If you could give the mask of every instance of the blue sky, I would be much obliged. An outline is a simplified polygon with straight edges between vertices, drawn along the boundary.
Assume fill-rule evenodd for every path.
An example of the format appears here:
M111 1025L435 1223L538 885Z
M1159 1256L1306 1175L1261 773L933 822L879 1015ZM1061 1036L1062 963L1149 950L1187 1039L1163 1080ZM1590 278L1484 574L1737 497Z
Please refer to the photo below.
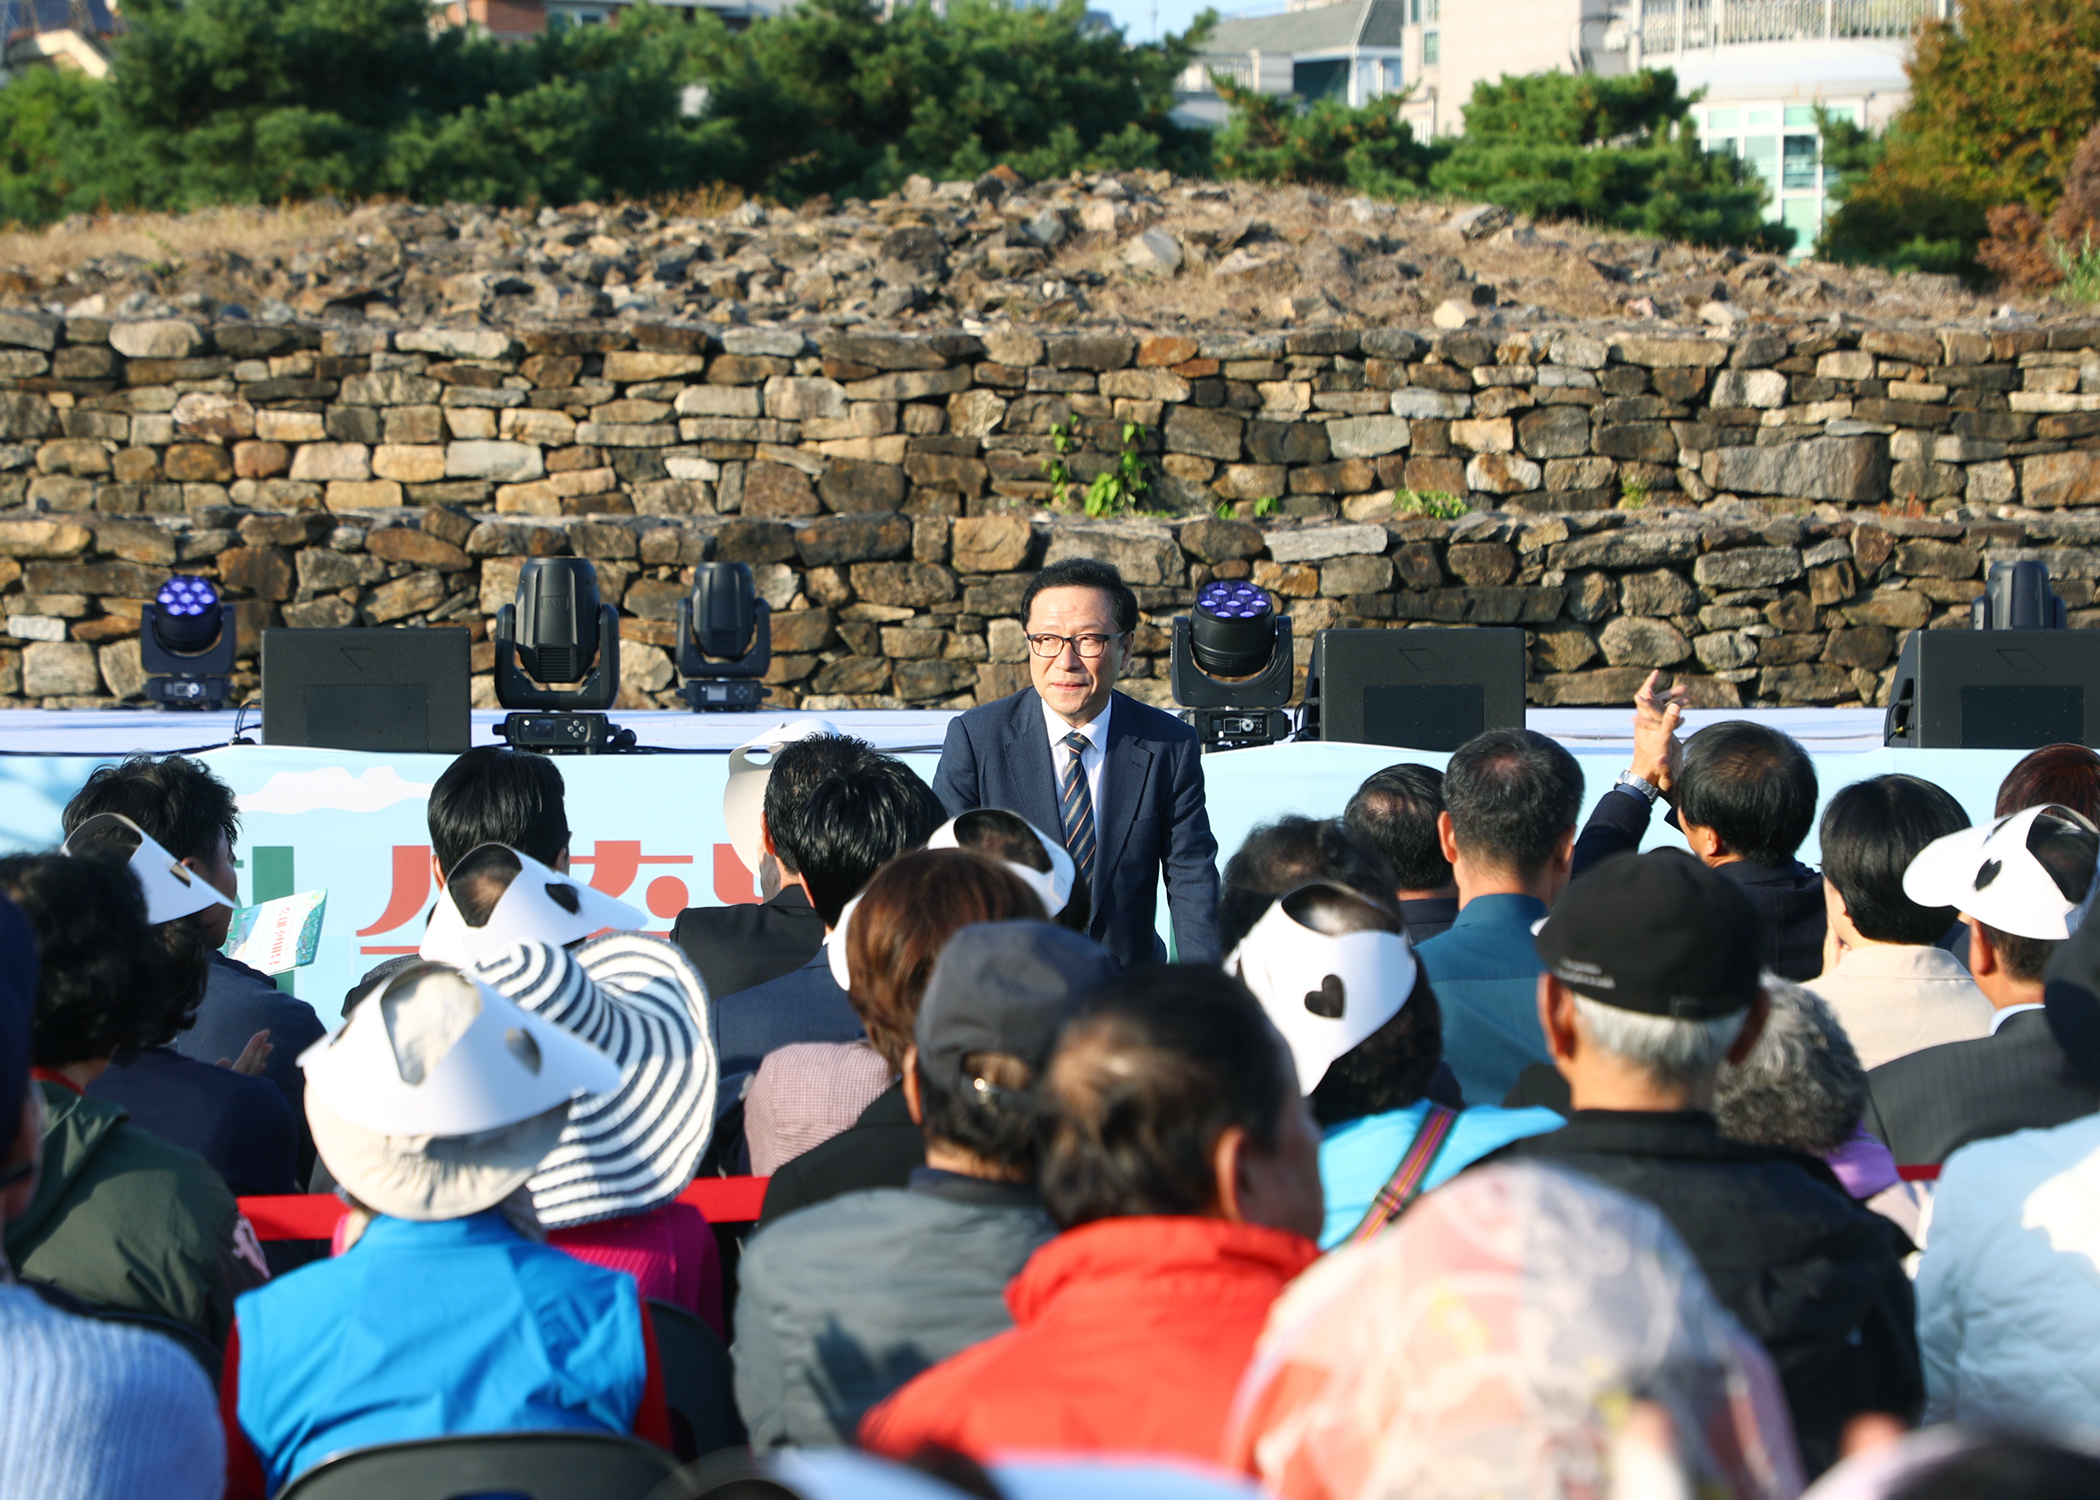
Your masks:
M1185 29L1205 6L1198 0L1088 0L1089 8L1108 12L1123 29L1127 38L1133 42L1151 41L1155 34L1155 13L1159 35ZM1231 0L1215 6L1221 16L1254 6L1252 0Z

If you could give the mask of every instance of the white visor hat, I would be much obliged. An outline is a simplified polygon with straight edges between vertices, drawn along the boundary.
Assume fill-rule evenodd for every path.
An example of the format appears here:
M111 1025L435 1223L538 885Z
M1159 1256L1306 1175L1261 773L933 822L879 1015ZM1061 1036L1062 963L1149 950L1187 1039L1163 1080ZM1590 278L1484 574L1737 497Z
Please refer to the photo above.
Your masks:
M1043 902L1047 917L1053 920L1069 905L1076 881L1076 866L1064 846L1015 814L1005 814L1027 828L1041 846L1052 866L1048 873L1013 861L1000 860L1035 891ZM931 849L974 847L962 845L957 828L984 814L998 815L995 809L977 809L947 821L929 837L925 847Z
M187 867L128 818L118 813L99 813L87 819L66 838L64 852L72 856L101 843L120 850L132 844L128 864L144 895L149 925L157 925L190 915L213 905L232 907L234 903Z
M418 964L401 972L357 1007L343 1027L300 1054L308 1097L340 1120L362 1130L395 1138L464 1137L501 1129L564 1105L580 1094L609 1092L621 1086L621 1069L604 1053L561 1026L519 1007L490 986L436 964Z
M2050 942L2067 938L2084 920L2095 894L2095 865L2100 862L2100 830L2076 811L2056 804L2034 807L1932 841L1914 857L1903 875L1903 894L1923 907L1953 907L1987 926L2012 934Z
M1333 1062L1373 1034L1403 1008L1416 982L1418 966L1409 941L1399 933L1374 929L1327 935L1307 923L1314 907L1327 902L1372 907L1361 894L1323 881L1298 888L1275 901L1224 964L1253 991L1291 1048L1302 1094L1311 1094Z
M723 797L723 816L728 839L746 870L757 873L762 856L763 806L765 790L775 756L787 744L814 737L839 734L834 724L824 718L801 718L770 727L731 751Z
M542 943L558 948L603 930L631 931L644 927L647 918L640 911L504 845L481 845L453 864L453 878L435 903L419 953L424 960L465 968L516 943ZM476 856L489 849L506 849L521 867L481 928L470 927L454 902L453 892L461 872L470 868Z

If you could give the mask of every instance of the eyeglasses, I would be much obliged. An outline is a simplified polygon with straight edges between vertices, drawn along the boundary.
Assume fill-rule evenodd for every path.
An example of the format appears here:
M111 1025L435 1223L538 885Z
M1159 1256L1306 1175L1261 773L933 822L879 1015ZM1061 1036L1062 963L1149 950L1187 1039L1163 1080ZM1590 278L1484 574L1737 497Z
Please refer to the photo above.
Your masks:
M1028 644L1035 655L1047 659L1060 657L1069 644L1082 659L1100 658L1108 644L1119 637L1097 634L1084 634L1068 637L1054 634L1044 633L1026 636Z

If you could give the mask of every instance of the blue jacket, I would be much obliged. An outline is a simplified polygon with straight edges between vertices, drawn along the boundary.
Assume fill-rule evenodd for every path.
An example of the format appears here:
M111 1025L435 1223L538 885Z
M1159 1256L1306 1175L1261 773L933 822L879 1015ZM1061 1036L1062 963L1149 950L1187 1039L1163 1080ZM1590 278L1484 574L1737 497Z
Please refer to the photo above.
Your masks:
M248 1076L182 1056L169 1046L143 1049L130 1063L110 1067L87 1086L87 1095L121 1105L136 1125L205 1158L237 1196L295 1194L304 1188L298 1177L300 1125L279 1090L266 1079Z
M641 1304L634 1279L523 1238L493 1210L455 1220L427 1223L377 1217L349 1252L282 1277L238 1299L238 1420L264 1468L270 1494L333 1453L370 1445L446 1435L521 1430L631 1431L647 1384L647 1356Z
M1157 890L1164 872L1178 961L1218 963L1216 916L1219 887L1216 841L1209 827L1197 733L1174 716L1116 693L1109 723L1102 814L1088 934L1129 968L1165 957L1155 931ZM1041 700L1032 687L952 719L932 786L951 817L981 806L1009 809L1055 839L1061 831L1057 782Z
M1537 1017L1537 975L1543 970L1530 929L1547 914L1547 906L1531 896L1502 894L1475 897L1463 907L1448 931L1420 945L1417 951L1443 1010L1445 1060L1459 1081L1467 1104L1500 1104L1527 1065L1550 1060Z
M1360 1224L1377 1193L1391 1178L1421 1128L1430 1101L1424 1100L1406 1108L1345 1122L1327 1131L1319 1151L1320 1172L1326 1203L1326 1217L1319 1240L1322 1250L1333 1249ZM1422 1191L1434 1190L1476 1160L1516 1140L1558 1129L1567 1122L1561 1115L1547 1108L1506 1109L1481 1105L1460 1112L1422 1184Z
M793 1043L857 1041L865 1037L865 1027L830 971L827 949L820 945L815 955L801 966L776 979L720 998L710 1007L710 1022L722 1080L717 1092L717 1117L741 1099L744 1083L768 1053Z

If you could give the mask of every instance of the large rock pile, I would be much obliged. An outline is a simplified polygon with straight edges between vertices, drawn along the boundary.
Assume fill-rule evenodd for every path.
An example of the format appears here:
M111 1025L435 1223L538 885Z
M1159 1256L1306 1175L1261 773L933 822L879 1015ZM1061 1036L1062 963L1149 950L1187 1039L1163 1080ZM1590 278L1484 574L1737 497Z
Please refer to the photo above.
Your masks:
M941 327L998 314L1025 321L1260 328L1411 321L1429 316L1493 327L1611 316L1690 320L1710 302L1740 318L1763 312L1794 318L1876 303L1878 314L1948 321L1979 310L1949 277L1904 277L1596 234L1573 227L1514 224L1500 208L1381 203L1305 189L1178 181L1164 173L1122 173L1028 185L1003 167L972 182L911 181L901 194L871 203L818 201L793 212L749 202L708 214L635 205L528 210L392 205L316 220L312 234L288 234L289 219L233 209L170 224L85 219L41 236L12 237L20 265L0 268L0 288L80 315L142 317L179 310L208 318L359 318L399 328L440 320L705 319L729 325L816 319L834 326ZM164 229L192 248L171 257Z
M1623 702L1650 665L1685 672L1703 703L1874 701L1903 629L1961 623L1991 561L2043 556L2082 626L2090 622L2100 499L2100 324L1863 329L1833 320L1724 330L1319 328L1149 334L992 325L919 334L685 323L416 327L111 318L0 312L0 695L17 702L97 702L138 693L138 608L172 571L209 573L240 601L244 656L263 626L464 624L477 633L477 697L489 702L487 624L530 555L586 555L624 616L626 702L669 702L671 621L695 562L749 561L774 608L777 702L968 704L1009 690L1026 672L1016 613L1025 578L1047 558L1107 555L1138 585L1145 611L1133 689L1163 698L1165 623L1207 579L1250 576L1283 597L1300 627L1513 624L1532 632L1536 702ZM1085 481L1129 447L1152 478L1143 504L1168 514L1103 523L1073 516L1045 476L1054 460Z

